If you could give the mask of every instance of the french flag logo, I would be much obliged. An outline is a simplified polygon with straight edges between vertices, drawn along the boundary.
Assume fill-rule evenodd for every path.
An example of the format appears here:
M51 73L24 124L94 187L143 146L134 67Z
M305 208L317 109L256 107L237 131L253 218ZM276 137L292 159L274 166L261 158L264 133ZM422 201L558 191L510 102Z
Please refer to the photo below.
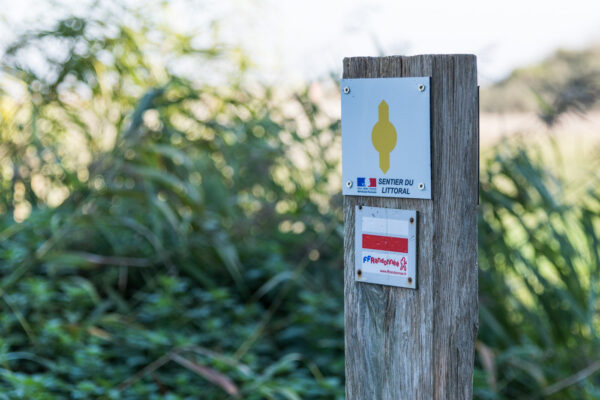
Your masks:
M360 187L376 187L376 178L370 178L358 177L357 180L357 186Z

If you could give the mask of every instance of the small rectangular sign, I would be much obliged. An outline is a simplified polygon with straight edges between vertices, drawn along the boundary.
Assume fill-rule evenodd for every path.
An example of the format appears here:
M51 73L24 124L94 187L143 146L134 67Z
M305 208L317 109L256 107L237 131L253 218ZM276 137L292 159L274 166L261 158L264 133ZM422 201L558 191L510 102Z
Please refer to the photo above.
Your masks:
M431 199L430 108L430 77L416 77L414 78L389 78L345 79L341 80L342 118L342 162L343 194L348 195Z
M413 210L403 210L362 206L356 206L355 211L355 279L360 282L388 285L416 289L416 240L417 213Z

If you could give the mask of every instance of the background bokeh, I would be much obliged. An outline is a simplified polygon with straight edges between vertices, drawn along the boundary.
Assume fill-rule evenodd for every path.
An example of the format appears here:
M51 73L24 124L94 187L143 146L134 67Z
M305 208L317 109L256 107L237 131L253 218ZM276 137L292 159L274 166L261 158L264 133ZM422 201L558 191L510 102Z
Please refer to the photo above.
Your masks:
M351 51L403 52L373 27L370 50L325 38L305 64L260 42L280 11L273 3L209 2L66 2L48 2L26 13L14 5L6 9L0 77L0 399L342 399L344 395L343 284L339 98L338 80L342 56ZM513 71L482 56L479 252L480 330L476 346L474 389L476 399L600 399L600 319L599 315L600 231L599 147L600 47L579 41L576 47L544 52ZM360 18L364 3L351 2L347 12L314 8L315 20ZM461 29L458 51L484 52L485 40L474 40L468 48L469 29ZM542 17L556 14L550 7L529 22L531 31L547 26ZM306 46L297 32L282 43L301 53ZM374 27L384 5L377 1L364 16ZM407 48L419 51L433 43L406 35ZM587 26L591 13L581 13L580 26ZM582 33L565 37L580 41Z

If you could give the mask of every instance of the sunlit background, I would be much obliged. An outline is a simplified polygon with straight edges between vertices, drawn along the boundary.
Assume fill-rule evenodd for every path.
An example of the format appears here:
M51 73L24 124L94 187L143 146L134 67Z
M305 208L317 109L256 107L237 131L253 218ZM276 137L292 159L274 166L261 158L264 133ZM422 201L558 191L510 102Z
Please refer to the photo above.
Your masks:
M475 399L600 399L600 174L600 1L408 2L375 1L50 1L20 0L1 3L0 52L0 399L57 399L72 398L131 399L340 399L344 398L343 287L339 80L344 57L438 53L476 53L481 91L481 163L479 241L480 330L476 346Z
M450 2L428 0L415 2L342 0L322 1L315 0L299 1L254 0L246 1L183 1L147 2L130 0L121 3L142 8L147 15L169 25L175 30L190 33L206 30L206 22L217 21L221 39L232 45L238 45L248 51L262 78L279 85L296 84L340 72L343 57L399 54L406 55L433 53L469 53L478 55L480 84L487 85L508 76L512 70L541 60L559 48L581 49L600 41L600 3L584 0L565 2L543 0L488 2L465 0ZM48 1L24 0L3 4L4 17L13 26L23 28L31 24L46 25L72 11L85 15L91 12L90 1ZM2 42L6 42L15 33L5 28Z

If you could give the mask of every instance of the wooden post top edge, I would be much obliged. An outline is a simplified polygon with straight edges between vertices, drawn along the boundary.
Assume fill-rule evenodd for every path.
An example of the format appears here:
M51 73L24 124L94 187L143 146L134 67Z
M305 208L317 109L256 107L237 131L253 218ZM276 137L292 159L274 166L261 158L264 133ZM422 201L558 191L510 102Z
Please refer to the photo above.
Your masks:
M399 58L405 60L420 58L428 57L441 58L472 58L476 60L478 55L466 53L446 54L438 54L434 53L432 54L404 55L375 56L356 56L344 57L343 60L344 63L353 61L358 60L375 60L380 59Z

